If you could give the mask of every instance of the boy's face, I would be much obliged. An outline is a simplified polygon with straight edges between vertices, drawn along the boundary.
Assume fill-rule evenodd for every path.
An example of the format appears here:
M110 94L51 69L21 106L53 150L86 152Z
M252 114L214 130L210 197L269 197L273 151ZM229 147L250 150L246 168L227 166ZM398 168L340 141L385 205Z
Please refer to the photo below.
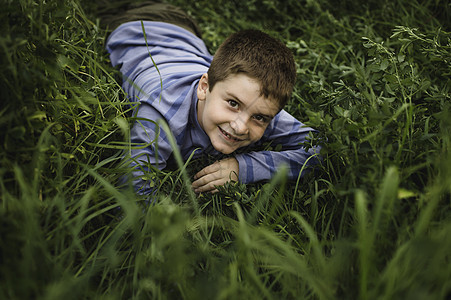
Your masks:
M199 124L209 137L212 144L216 150L225 154L229 154L241 147L246 146L259 140L273 117L279 112L279 108L276 102L263 97L260 92L260 84L249 76L242 74L235 74L228 77L224 80L216 83L212 91L209 90L208 81L208 75L204 74L200 80L197 91L198 101L198 108L197 115Z

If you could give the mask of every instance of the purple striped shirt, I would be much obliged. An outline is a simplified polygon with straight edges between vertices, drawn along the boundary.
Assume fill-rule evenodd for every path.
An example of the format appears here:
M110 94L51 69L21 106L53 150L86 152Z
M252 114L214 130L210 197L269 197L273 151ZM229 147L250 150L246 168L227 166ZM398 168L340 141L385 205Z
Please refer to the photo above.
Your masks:
M140 147L133 147L131 151L131 159L148 163L160 169L164 169L173 151L166 134L157 124L159 119L164 119L169 126L176 140L183 158L187 159L195 150L194 157L201 153L217 156L222 155L213 148L208 137L199 124L197 118L197 85L202 75L208 71L212 58L202 40L190 32L182 28L168 23L144 21L145 34L148 44L147 48L140 20L123 24L111 33L106 45L113 66L119 66L123 77L123 88L132 102L140 102L137 114L138 120L131 129L131 142L144 145ZM314 149L306 151L302 146L311 130L282 109L273 119L268 126L262 138L257 144L262 144L271 141L273 146L280 145L280 151L253 151L235 154L239 167L239 182L247 183L270 179L281 165L288 165L290 179L297 178L304 164L311 155L315 153ZM148 193L152 190L145 187L144 179L140 179L141 171L137 171L135 183L137 189L144 188L141 192ZM308 164L312 164L314 160L310 160ZM141 166L138 168L149 169Z

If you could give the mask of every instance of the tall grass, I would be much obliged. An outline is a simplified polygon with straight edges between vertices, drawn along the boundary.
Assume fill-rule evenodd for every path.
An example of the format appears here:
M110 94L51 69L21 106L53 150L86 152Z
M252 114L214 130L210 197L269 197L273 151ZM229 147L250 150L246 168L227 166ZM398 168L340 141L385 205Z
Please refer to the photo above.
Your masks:
M0 54L2 70L0 77L0 142L0 299L121 299L128 298L173 299L256 299L449 299L451 292L450 250L451 246L451 129L450 64L451 60L450 7L446 1L341 1L339 5L331 1L173 1L198 19L208 46L213 53L224 37L236 30L249 27L262 29L282 39L295 54L298 76L293 98L286 109L305 123L319 130L309 143L322 145L323 164L317 170L294 182L287 181L284 169L269 182L246 185L234 183L225 186L216 194L193 195L188 187L191 174L206 161L190 161L175 170L154 171L147 174L159 182L154 204L149 205L146 198L135 194L128 183L120 185L120 179L129 169L122 162L122 152L130 148L128 133L133 118L130 105L120 87L120 75L110 66L104 44L107 33L99 27L94 2L81 0L68 1L2 0Z

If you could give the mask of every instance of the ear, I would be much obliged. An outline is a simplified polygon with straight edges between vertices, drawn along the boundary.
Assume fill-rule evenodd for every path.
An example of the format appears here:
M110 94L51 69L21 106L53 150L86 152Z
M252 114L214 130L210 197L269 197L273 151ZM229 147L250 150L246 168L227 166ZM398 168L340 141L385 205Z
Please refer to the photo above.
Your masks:
M201 78L198 85L197 92L198 99L202 101L207 99L206 98L207 92L209 88L208 83L208 74L206 73L204 73Z

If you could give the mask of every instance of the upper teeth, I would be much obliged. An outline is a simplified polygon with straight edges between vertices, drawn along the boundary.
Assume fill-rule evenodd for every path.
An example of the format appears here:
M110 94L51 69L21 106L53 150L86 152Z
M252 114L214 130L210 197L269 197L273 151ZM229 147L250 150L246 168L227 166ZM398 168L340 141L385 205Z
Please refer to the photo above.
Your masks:
M222 132L229 138L235 140L239 140L237 138L233 137L227 132L226 131L221 129Z

